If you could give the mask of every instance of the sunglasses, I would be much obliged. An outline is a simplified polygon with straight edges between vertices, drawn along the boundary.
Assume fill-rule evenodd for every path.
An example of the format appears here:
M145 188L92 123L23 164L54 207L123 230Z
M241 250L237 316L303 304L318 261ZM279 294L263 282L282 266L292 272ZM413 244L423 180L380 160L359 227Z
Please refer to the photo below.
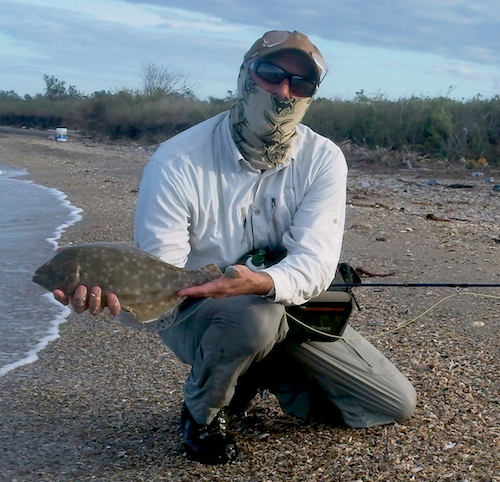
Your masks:
M312 97L316 92L318 88L318 84L314 81L308 78L298 75L290 73L278 66L270 62L258 60L254 60L249 63L249 69L266 82L273 84L279 84L288 78L290 90L296 95L300 97Z

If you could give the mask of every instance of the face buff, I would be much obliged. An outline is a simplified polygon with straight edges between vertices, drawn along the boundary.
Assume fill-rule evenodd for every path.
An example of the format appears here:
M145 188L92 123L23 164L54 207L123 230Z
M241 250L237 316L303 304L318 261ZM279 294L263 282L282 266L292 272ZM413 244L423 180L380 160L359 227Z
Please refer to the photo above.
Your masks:
M297 138L296 127L302 119L312 101L312 97L292 99L281 99L257 86L251 78L245 63L241 68L238 80L238 98L230 113L230 122L232 136L241 154L254 168L259 170L272 168L287 161L291 154Z

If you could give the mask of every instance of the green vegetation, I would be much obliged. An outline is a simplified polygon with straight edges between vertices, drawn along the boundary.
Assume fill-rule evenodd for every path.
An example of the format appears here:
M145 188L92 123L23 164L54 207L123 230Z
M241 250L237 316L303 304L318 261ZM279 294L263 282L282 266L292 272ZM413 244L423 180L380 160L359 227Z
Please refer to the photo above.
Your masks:
M446 97L428 98L417 97L405 98L394 101L381 97L370 98L359 92L353 101L318 99L313 103L304 121L318 132L339 142L349 139L353 144L373 149L380 147L390 150L417 153L422 157L452 161L461 159L474 160L485 158L491 164L500 164L500 96L483 100L479 97L463 101L457 101Z
M317 98L303 121L312 128L339 143L348 141L353 145L372 150L382 148L389 152L412 153L420 158L439 159L451 161L486 159L490 165L500 166L500 95L490 99L475 98L459 101L444 97L431 98L415 97L390 100L382 96L367 97L362 90L353 100ZM63 126L95 138L115 140L128 139L151 144L168 138L192 125L230 108L235 98L230 91L224 99L210 97L207 101L198 100L183 74L150 63L144 66L141 90L99 91L87 96L54 77L45 75L46 88L43 94L21 97L13 91L0 91L0 125L41 129L52 129Z

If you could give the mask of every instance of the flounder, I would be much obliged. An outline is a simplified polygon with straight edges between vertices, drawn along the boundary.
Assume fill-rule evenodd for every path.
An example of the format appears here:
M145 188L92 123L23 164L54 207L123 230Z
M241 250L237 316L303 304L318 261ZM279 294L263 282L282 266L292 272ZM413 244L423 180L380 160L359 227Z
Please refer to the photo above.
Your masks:
M142 325L156 321L171 311L186 298L177 295L179 289L200 285L221 277L222 273L216 264L209 264L198 270L187 270L173 266L156 257L130 245L119 243L92 243L63 248L50 260L37 269L32 279L37 284L50 291L60 288L70 299L78 286L84 285L89 289L93 286L100 286L103 291L102 303L106 303L107 294L112 293L116 294L121 304L121 312L117 319L133 326Z

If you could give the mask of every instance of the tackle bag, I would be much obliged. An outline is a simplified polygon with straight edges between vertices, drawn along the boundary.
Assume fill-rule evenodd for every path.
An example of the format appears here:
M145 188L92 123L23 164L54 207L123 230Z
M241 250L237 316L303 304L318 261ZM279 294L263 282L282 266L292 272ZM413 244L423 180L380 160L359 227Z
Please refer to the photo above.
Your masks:
M317 297L302 305L294 306L286 306L287 319L289 326L289 331L287 335L287 340L297 343L312 341L333 342L338 340L343 334L354 305L359 307L350 287L344 285L361 283L361 279L353 268L348 263L339 263L335 276L327 290L323 292ZM243 264L250 258L257 254L260 263L267 267L277 263L286 256L286 251L261 249L248 253L237 262Z
M327 290L323 292L317 297L302 305L286 307L289 324L288 340L298 343L310 341L335 342L342 336L353 308L357 303L351 290L346 284L361 283L361 279L352 267L346 263L339 263L335 277Z

